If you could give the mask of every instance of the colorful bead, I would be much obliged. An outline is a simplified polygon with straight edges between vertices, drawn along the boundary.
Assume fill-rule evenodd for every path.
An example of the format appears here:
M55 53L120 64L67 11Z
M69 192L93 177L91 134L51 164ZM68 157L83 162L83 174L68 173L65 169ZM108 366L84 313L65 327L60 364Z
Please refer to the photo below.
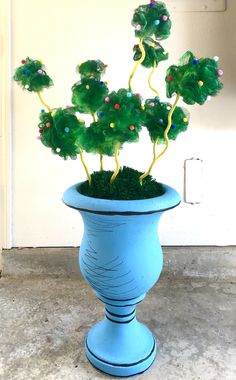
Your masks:
M25 69L25 74L28 75L30 74L30 70L28 68L26 71Z
M186 117L184 117L183 120L186 124L188 122L188 118Z
M50 128L51 127L51 123L49 122L47 122L46 125L47 128Z
M56 148L56 152L58 153L62 150L60 148Z
M141 30L141 25L139 24L138 23L135 27L136 30L139 31Z
M176 127L176 126L172 124L171 127L171 129L175 129Z
M156 26L160 24L160 19L159 21L158 19L154 21L154 23Z
M41 109L40 113L41 111L41 113L45 113L45 109Z
M37 139L40 140L41 140L41 136L37 136Z
M25 85L24 87L25 89L29 89L31 87L29 85Z
M99 116L102 117L104 116L104 112L100 111L102 112L99 112Z
M162 124L163 124L163 119L159 119L159 123Z
M110 102L110 98L108 97L106 97L105 100L105 102L108 102L106 103Z
M132 125L128 128L132 131L136 130L135 129L135 126L133 125Z
M199 88L200 86L201 88L204 84L204 82L200 80L201 81L198 81Z
M36 72L38 72L38 74L43 74L43 70L40 69Z
M70 130L67 126L64 130L67 134Z
M159 97L155 97L155 101L159 103L160 102L160 98Z
M217 63L219 61L219 57L218 56L214 56L213 58Z
M115 123L110 123L110 128L115 128Z
M199 62L199 60L195 59L194 59L192 63L195 65L197 65Z
M89 90L90 88L90 86L88 85L86 85L86 90Z
M137 44L135 45L134 46L135 49L139 49L139 45Z
M167 77L168 82L169 81L172 81L173 79L173 77L171 75Z
M131 92L127 92L127 96L128 98L132 97L132 93Z
M168 16L164 15L162 18L162 20L166 22L168 20Z
M105 83L102 81L100 81L100 84L103 85Z
M117 102L114 106L115 109L118 110L120 109L120 106Z
M218 70L218 75L221 76L224 74L224 71L221 69Z
M210 96L208 96L207 99L207 101L211 101L212 97Z
M26 60L22 60L21 63L24 64L26 63Z
M153 103L152 101L150 104L151 107L154 107L155 105L154 101Z
M39 130L39 133L42 133L43 131L43 129L41 127Z

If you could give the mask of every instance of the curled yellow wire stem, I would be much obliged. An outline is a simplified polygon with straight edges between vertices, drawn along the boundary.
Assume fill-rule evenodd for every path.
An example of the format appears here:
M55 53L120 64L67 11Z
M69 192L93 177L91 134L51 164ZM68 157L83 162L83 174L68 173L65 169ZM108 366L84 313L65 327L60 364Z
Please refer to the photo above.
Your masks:
M158 155L156 155L156 151L157 139L156 141L155 139L153 152L154 152L153 156L153 160L147 172L140 176L139 179L141 185L142 185L143 179L147 177L151 172L154 166L159 159L165 154L169 147L169 141L168 134L171 127L172 121L172 116L174 112L180 97L179 93L178 95L177 93L176 99L168 115L168 123L164 133L164 137L166 145L162 152Z
M83 165L88 179L89 185L91 185L91 176L89 172L83 156L83 152L84 151L80 150L80 158Z
M47 109L49 113L52 113L52 109L45 103L40 92L37 92L37 94L39 98L39 99L43 106Z
M93 122L96 122L95 116L93 112L91 115L93 119Z
M141 57L136 63L129 77L128 86L130 92L132 91L131 84L132 79L136 71L139 66L144 60L146 55L145 50L143 46L143 36L139 41L139 48L142 54Z
M114 172L110 180L111 185L115 180L118 174L120 169L120 165L118 156L119 156L120 143L117 143L115 147L115 159L116 167Z
M149 88L155 93L158 98L160 98L160 95L158 91L152 86L151 81L153 75L157 66L156 62L154 62L154 65L149 76L148 81Z
M101 154L100 155L100 170L103 171L104 170L103 161L104 156Z

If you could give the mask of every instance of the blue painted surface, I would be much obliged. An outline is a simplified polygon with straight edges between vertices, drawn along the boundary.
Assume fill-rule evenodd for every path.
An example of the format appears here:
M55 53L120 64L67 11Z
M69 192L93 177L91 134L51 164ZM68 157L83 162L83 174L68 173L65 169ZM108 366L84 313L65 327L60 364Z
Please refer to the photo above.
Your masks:
M145 296L149 289L155 284L159 277L162 269L163 259L162 251L157 232L158 222L163 212L178 205L180 201L179 194L173 189L165 185L165 194L160 197L138 201L113 201L91 198L79 194L76 185L64 192L63 200L68 206L78 209L82 216L84 224L84 234L81 245L79 259L80 270L84 278L95 291L98 298L105 303L105 318L90 330L86 339L86 353L88 358L94 366L109 374L117 376L130 376L145 371L152 363L156 354L156 346L154 337L147 327L137 321L135 307Z

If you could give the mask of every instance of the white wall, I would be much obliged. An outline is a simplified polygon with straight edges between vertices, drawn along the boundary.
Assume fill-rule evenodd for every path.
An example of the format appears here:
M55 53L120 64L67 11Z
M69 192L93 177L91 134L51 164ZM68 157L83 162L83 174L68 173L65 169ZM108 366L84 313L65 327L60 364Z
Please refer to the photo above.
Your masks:
M184 159L195 157L203 159L204 177L204 194L202 203L198 205L185 204L163 216L160 231L162 243L166 245L223 245L236 244L235 221L235 151L236 131L234 118L236 77L236 36L234 30L236 11L236 1L228 0L228 8L226 12L212 13L172 13L173 27L171 37L162 43L170 54L170 60L162 65L156 75L156 85L165 100L164 78L166 69L170 64L175 63L183 52L190 49L198 56L220 56L220 63L225 71L224 80L225 87L220 96L203 106L186 107L191 111L191 125L188 132L180 136L163 159L152 172L155 178L175 187L183 195L184 187ZM50 90L44 92L44 97L52 107L70 104L70 86L79 78L74 70L76 65L86 60L99 58L108 64L107 75L110 89L126 87L129 74L133 67L132 54L132 47L135 42L133 29L130 24L133 11L143 1L112 0L91 0L87 2L75 0L12 0L12 37L13 67L17 67L22 59L28 55L34 58L43 58L49 74L54 80L55 86ZM82 223L76 212L65 207L60 201L64 189L74 183L86 179L80 162L64 161L55 156L36 139L37 134L38 114L41 108L36 96L22 91L14 83L13 88L13 164L13 246L71 246L79 244L82 233ZM152 148L146 133L143 133L139 144L125 147L121 155L121 162L142 170L146 170L150 162ZM140 69L134 79L133 86L135 90L148 97L152 95L146 84L148 73L145 69ZM98 169L98 158L86 156L90 170ZM112 160L106 159L107 168L113 168Z

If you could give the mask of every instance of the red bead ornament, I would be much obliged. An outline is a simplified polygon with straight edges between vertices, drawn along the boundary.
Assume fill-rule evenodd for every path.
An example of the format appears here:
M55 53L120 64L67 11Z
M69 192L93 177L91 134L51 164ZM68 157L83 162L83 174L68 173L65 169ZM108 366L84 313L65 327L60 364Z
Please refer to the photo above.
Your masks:
M51 127L51 123L49 122L47 122L46 125L47 128L50 128Z
M167 77L168 82L169 81L172 81L173 79L173 77L171 75Z
M39 133L42 133L43 131L43 129L39 129Z
M120 106L117 102L114 106L115 109L118 110L120 109Z
M135 129L135 126L133 125L132 125L128 128L132 131L136 130Z
M21 63L24 64L26 63L26 60L22 60Z

